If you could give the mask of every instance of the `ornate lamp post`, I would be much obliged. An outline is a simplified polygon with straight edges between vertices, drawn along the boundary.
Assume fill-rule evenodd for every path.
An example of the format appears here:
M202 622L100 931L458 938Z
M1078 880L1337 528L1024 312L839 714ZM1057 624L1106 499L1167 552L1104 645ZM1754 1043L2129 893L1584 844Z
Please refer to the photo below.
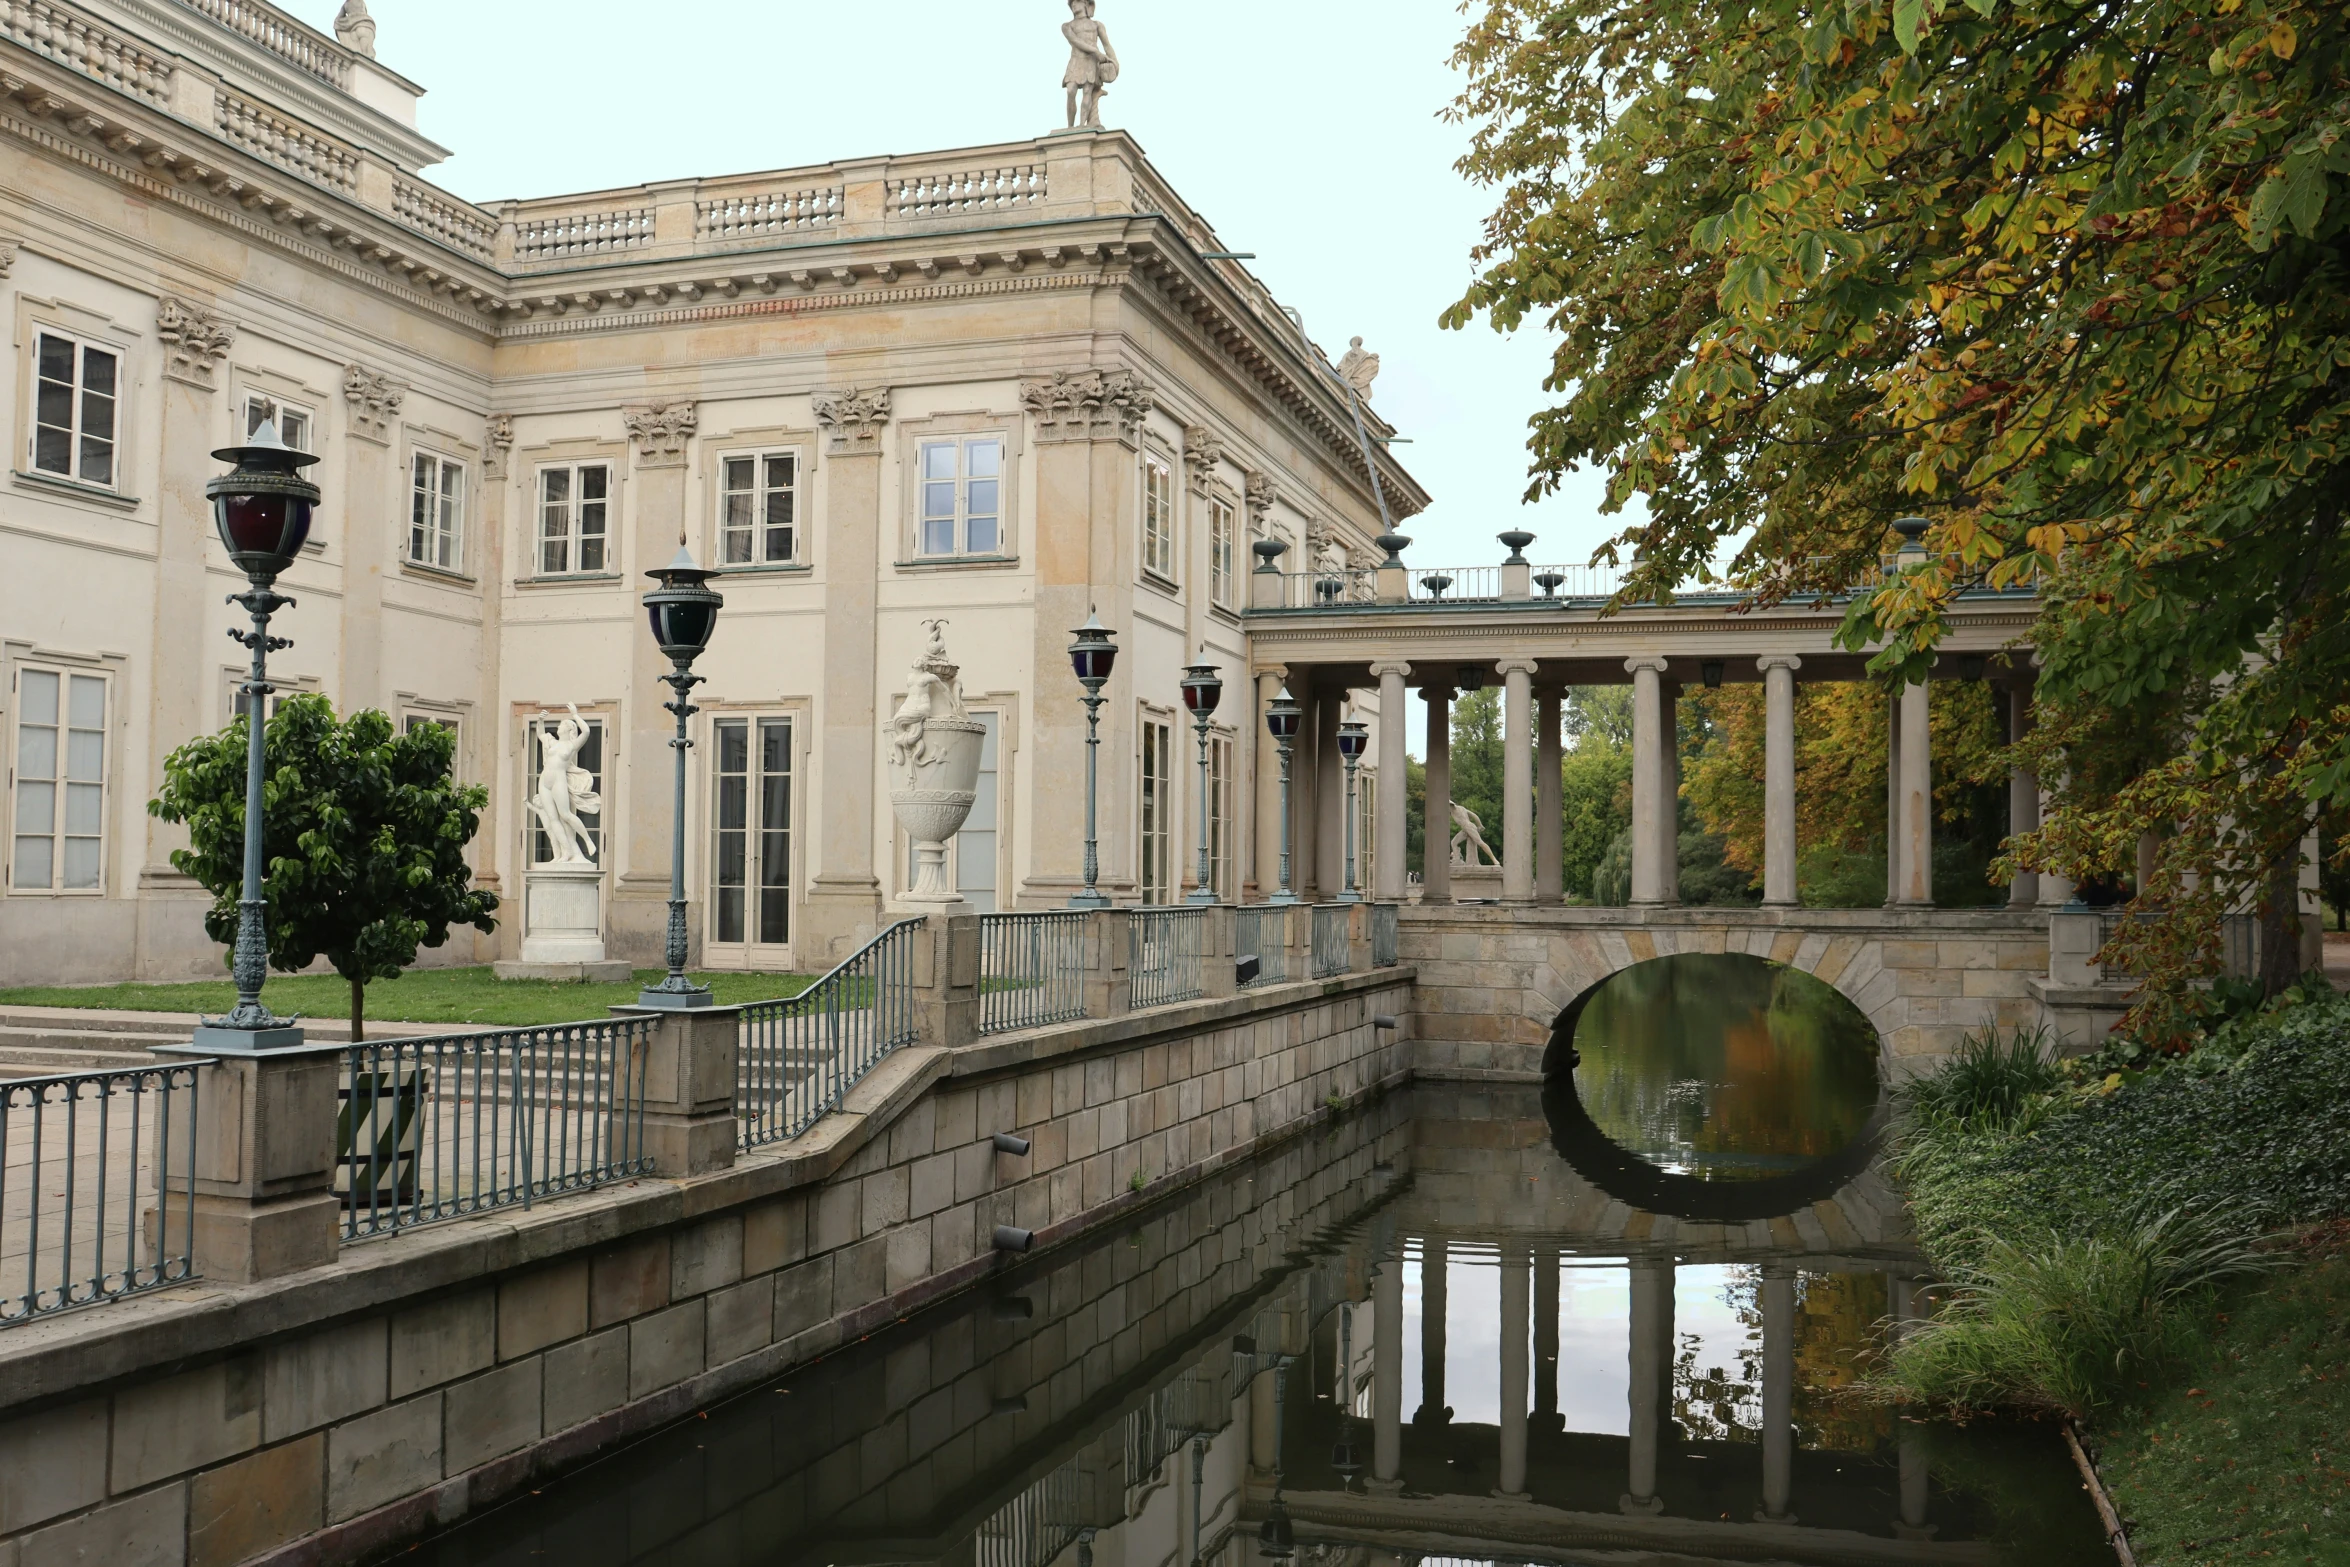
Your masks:
M1338 726L1337 744L1345 766L1345 880L1339 903L1355 903L1363 900L1357 890L1357 771L1368 744L1368 725L1357 719L1349 719Z
M690 691L704 680L690 668L709 643L723 598L705 584L719 572L696 566L682 541L677 555L667 567L645 573L660 584L643 598L657 647L674 665L671 673L660 678L673 689L675 699L663 705L675 715L671 892L667 932L667 976L658 984L640 991L639 1005L680 1010L711 1006L714 1000L708 988L692 984L685 972L688 948L684 875L686 799L686 752L691 746L687 722L698 709L690 702Z
M273 424L265 424L246 445L213 452L215 459L235 464L234 471L207 482L217 532L233 563L248 576L249 590L228 600L247 609L252 629L229 634L252 653L249 677L243 686L249 729L242 887L232 969L239 1000L227 1017L204 1020L194 1039L201 1049L244 1052L299 1046L304 1036L291 1018L278 1018L260 1001L267 968L266 900L263 891L266 696L273 690L266 676L266 654L292 646L290 640L270 637L267 628L273 613L296 602L275 592L273 583L300 552L322 492L298 472L319 458L284 446Z
M1193 717L1198 738L1200 793L1200 826L1197 885L1186 902L1211 906L1219 901L1213 882L1213 867L1210 844L1211 788L1209 765L1210 723L1219 704L1223 684L1215 666L1203 662L1186 668L1181 684L1185 704Z
M1097 791L1098 777L1098 710L1106 699L1100 693L1111 677L1118 651L1111 631L1100 624L1097 612L1090 612L1087 624L1075 630L1070 650L1071 666L1086 695L1081 699L1087 708L1086 823L1083 889L1071 898L1067 907L1074 909L1109 908L1109 899L1099 891Z
M1269 734L1276 743L1279 757L1281 807L1279 875L1279 889L1266 900L1268 904L1291 905L1299 902L1292 889L1292 828L1291 777L1293 745L1302 721L1302 709L1290 696L1285 686L1277 698L1267 709L1266 718Z

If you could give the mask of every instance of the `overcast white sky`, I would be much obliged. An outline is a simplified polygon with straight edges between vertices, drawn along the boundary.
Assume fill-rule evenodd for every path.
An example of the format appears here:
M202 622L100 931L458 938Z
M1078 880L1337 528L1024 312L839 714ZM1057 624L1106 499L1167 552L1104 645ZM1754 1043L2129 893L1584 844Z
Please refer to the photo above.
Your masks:
M1549 348L1541 333L1443 332L1436 317L1461 291L1489 196L1452 172L1465 134L1437 117L1457 88L1446 58L1465 21L1445 0L1100 0L1124 73L1104 102L1105 123L1131 131L1174 185L1252 265L1334 356L1357 333L1384 359L1376 406L1414 442L1397 453L1436 499L1411 526L1418 566L1493 563L1503 554L1491 536L1518 524L1538 533L1538 561L1580 563L1613 527L1598 515L1599 476L1583 472L1566 494L1523 508L1525 419L1539 404ZM489 200L1023 138L1061 126L1066 0L870 0L857 4L728 0L371 0L382 62L425 86L421 127L455 154L432 177L465 197ZM278 0L306 21L328 28L340 0Z

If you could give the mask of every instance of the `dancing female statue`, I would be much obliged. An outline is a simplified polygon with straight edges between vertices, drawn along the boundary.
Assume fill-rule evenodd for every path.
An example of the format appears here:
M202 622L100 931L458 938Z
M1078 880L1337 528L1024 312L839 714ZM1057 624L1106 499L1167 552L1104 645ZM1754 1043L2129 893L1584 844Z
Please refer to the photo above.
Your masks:
M594 864L594 838L581 819L581 814L601 814L601 798L592 791L593 775L576 763L592 732L579 715L575 704L555 728L539 730L541 765L531 807L553 849L550 865L581 866Z

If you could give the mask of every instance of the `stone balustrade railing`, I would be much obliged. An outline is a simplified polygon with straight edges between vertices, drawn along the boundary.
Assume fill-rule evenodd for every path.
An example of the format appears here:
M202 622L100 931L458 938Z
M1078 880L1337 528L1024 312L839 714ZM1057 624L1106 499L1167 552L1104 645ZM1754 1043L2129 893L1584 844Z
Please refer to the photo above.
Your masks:
M346 196L357 192L359 157L354 151L315 133L224 87L215 96L215 128L227 140L267 162Z
M432 236L482 261L494 258L499 229L497 219L478 208L445 195L418 181L401 176L394 183L394 214L411 228Z
M70 8L43 0L0 0L0 36L72 71L156 107L170 106L172 65L133 40Z
M892 217L907 219L943 218L1004 211L1041 205L1048 195L1048 173L1042 163L1026 163L964 171L918 174L887 180L886 212Z
M749 243L790 234L815 232L839 224L843 208L843 191L838 185L811 189L724 194L696 202L696 241L712 247Z
M256 45L319 80L348 91L353 67L348 55L278 9L259 0L179 0L184 5L248 39Z
M634 208L610 211L562 214L533 218L515 223L513 258L517 265L566 263L597 256L643 248L653 243L655 214L652 208Z

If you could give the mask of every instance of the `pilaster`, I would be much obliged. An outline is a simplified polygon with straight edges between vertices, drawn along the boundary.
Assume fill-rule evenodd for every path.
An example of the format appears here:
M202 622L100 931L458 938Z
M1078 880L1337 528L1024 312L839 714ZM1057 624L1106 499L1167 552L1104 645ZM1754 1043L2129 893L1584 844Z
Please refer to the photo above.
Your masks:
M1374 901L1401 904L1406 894L1408 871L1405 861L1408 840L1407 755L1408 694L1405 683L1411 672L1411 665L1399 662L1374 663L1368 672L1379 681L1380 699L1378 774L1380 780L1374 829L1376 843Z
M877 597L883 520L880 513L884 430L893 413L890 388L851 389L814 398L814 416L827 432L825 463L825 627L816 800L818 826L803 922L806 949L822 965L845 957L878 929L882 916L882 889L875 868L877 779L880 739L877 693Z
M408 387L383 372L355 363L345 366L342 385L345 425L342 547L344 596L337 695L343 712L385 705L386 689L383 677L384 583L400 548L397 501L407 491L395 469L394 442L398 435Z
M608 845L617 838L620 848L608 914L610 956L653 967L665 961L670 871L674 719L663 707L671 692L660 683L669 666L634 613L629 622L629 684L624 716L628 765L619 817L625 831L606 835ZM634 456L633 555L637 572L667 563L686 535L687 452L698 425L698 406L692 399L670 398L626 406L622 414ZM689 933L699 929L694 877L687 875ZM607 802L605 821L616 821L612 803ZM688 801L694 798L689 756Z

